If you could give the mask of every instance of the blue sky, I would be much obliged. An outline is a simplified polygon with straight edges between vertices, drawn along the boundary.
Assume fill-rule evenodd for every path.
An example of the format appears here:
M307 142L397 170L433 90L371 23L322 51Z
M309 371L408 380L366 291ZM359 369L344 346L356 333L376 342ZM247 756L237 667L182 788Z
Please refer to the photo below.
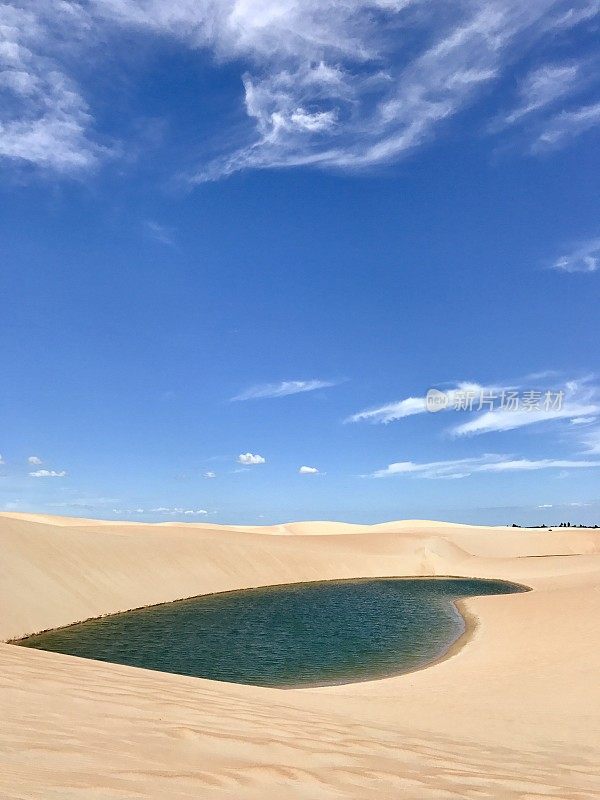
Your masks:
M297 519L338 519L360 522L423 517L482 523L600 522L599 166L600 98L599 2L469 2L237 0L190 3L183 0L95 0L83 4L40 0L0 8L0 106L2 354L0 508L114 518L260 524ZM447 410L428 414L424 397L431 387L442 391ZM519 408L507 408L507 397L518 396Z

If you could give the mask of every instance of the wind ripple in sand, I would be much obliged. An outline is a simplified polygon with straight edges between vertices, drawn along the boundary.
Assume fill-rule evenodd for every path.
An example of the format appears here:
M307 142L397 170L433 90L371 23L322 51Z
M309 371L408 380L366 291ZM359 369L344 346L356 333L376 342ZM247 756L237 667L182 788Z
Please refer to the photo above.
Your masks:
M557 748L518 749L457 741L427 733L416 735L413 726L360 724L345 715L304 710L282 700L274 701L277 691L258 689L259 699L239 698L232 687L198 686L196 680L126 668L0 646L0 664L19 677L0 735L0 748L5 755L0 787L1 798L36 800L83 798L229 798L239 800L286 797L314 800L329 798L401 798L405 800L438 800L442 798L544 798L548 800L591 800L599 797L600 788L592 759L581 753L576 759ZM28 786L21 794L18 785Z

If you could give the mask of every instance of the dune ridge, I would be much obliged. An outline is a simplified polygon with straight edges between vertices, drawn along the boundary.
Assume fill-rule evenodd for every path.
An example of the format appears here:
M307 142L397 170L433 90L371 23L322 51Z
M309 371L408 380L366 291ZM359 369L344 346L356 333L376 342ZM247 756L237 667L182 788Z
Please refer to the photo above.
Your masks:
M363 526L326 522L289 523L281 526L219 526L206 523L150 525L0 513L0 640L6 640L96 616L210 592L300 581L358 577L448 575L505 579L533 587L529 593L468 599L461 603L471 623L470 639L445 660L416 673L367 683L299 690L261 689L164 674L0 644L0 758L0 797L5 798L212 798L386 798L547 798L561 800L600 798L600 531L491 528L412 520Z

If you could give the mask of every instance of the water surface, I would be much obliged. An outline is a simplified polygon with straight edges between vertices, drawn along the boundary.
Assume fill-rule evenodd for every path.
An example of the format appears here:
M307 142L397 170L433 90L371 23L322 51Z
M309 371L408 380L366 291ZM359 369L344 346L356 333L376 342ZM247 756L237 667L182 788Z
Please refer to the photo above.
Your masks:
M453 602L462 597L520 592L524 587L501 581L453 578L420 579L382 578L295 584L208 595L104 617L35 635L18 643L24 646L162 671L239 683L281 687L319 685L367 680L413 671L442 656L465 630L465 623Z

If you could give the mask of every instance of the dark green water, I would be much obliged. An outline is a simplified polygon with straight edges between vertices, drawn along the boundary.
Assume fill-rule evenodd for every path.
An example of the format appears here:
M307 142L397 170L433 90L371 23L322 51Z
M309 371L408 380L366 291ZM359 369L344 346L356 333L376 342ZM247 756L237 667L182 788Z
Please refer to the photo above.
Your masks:
M462 597L520 592L525 588L511 583L470 579L391 579L387 578L297 584L209 595L105 617L33 636L18 643L24 646L151 669L239 683L284 687L360 681L412 671L443 655L464 631L465 623L453 602Z

